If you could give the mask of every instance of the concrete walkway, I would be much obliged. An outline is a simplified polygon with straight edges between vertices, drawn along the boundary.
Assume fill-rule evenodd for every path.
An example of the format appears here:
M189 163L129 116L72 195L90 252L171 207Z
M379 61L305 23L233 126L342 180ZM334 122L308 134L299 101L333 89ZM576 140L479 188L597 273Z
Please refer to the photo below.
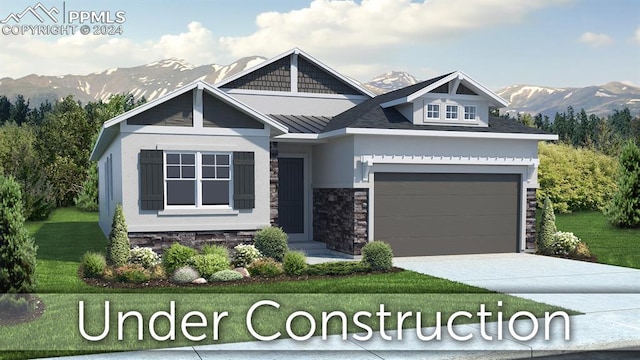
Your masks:
M253 342L191 347L173 350L91 355L75 358L92 359L220 359L299 359L303 358L324 359L421 359L426 357L437 359L504 359L527 358L567 352L640 347L640 270L524 254L491 254L479 255L398 258L393 262L396 266L415 271L582 312L584 315L572 316L570 320L570 341L564 341L564 325L560 322L550 323L550 341L544 340L544 331L539 331L537 336L527 341L518 340L511 336L506 320L502 325L503 340L497 340L498 323L487 324L487 334L493 337L492 341L482 340L480 324L460 325L452 327L457 334L474 334L471 340L462 342L454 340L446 330L442 330L442 339L438 341L423 341L418 339L415 328L403 330L403 340L384 341L378 332L367 342L355 341L351 335L346 341L337 336L330 336L326 341L316 338L303 342L280 340L269 342ZM530 320L515 322L514 328L517 334L528 334L534 325ZM344 259L328 252L324 260L321 252L313 255L314 261L334 261ZM610 358L633 358L637 353L614 353ZM424 335L434 333L434 328L422 329ZM544 329L543 319L538 319L538 328ZM387 331L395 340L399 334Z

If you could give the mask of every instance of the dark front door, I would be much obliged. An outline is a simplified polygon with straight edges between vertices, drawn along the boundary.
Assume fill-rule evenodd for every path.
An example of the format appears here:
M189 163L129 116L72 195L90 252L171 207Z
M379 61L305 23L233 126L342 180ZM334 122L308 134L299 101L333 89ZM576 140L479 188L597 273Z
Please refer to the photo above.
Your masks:
M299 234L304 233L304 218L305 214L304 203L304 158L279 158L278 164L279 168L278 217L279 226L288 234Z

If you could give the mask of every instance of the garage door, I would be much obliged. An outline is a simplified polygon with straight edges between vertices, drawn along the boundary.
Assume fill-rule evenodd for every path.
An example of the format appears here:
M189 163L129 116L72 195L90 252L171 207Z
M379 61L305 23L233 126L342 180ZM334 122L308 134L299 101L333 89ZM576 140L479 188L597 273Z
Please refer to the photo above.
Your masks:
M374 194L374 239L389 242L396 256L445 255L452 254L501 253L518 251L520 175L512 174L435 174L413 173L375 173Z

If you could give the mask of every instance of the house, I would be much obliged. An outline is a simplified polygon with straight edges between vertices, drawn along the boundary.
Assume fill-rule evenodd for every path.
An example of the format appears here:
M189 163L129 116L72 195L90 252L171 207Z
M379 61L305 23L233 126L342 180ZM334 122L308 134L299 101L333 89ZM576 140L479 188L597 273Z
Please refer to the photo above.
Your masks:
M132 243L160 249L176 241L196 246L210 240L231 246L251 239L256 230L271 224L281 226L293 241L323 241L329 249L357 255L366 243L375 239L389 242L397 256L533 251L535 244L535 196L537 185L537 142L558 137L505 119L490 116L490 109L505 107L507 102L460 70L378 96L299 49L293 49L214 85L198 81L110 120L103 125L91 157L99 166L100 225L105 234L109 231L114 207L122 203Z

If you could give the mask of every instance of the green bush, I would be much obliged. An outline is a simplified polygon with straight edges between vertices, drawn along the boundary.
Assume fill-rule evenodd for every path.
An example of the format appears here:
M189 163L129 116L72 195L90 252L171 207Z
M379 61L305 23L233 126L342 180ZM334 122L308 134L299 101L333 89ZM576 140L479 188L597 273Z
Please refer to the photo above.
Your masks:
M363 247L362 252L362 262L367 265L374 270L388 270L392 268L393 264L393 254L390 245L384 242L380 241L374 241L368 243Z
M283 262L283 269L285 273L290 276L299 276L303 274L307 266L306 260L306 256L303 252L295 251L290 251L285 254Z
M583 260L593 259L594 258L587 244L583 242L579 242L576 246L569 254L570 257L574 259Z
M166 279L167 276L164 268L161 264L157 264L148 269L151 279L155 280Z
M201 250L201 254L218 255L222 256L228 259L230 259L229 252L228 248L224 246L207 244L203 246Z
M261 252L253 245L249 245L241 244L234 247L234 253L232 263L234 267L246 267L254 261L262 256Z
M128 263L130 256L130 245L127 227L123 211L122 205L118 204L115 209L111 231L108 238L107 257L107 262L117 267L123 266Z
M126 265L119 267L115 270L115 275L118 280L122 282L136 283L140 283L145 282L150 280L151 276L150 272L143 267L142 265L138 264L126 264Z
M223 270L217 272L213 274L209 280L211 282L222 282L235 281L243 279L243 275L238 272L233 270Z
M172 281L178 283L191 283L192 281L201 277L199 273L196 270L189 266L184 266L176 269L173 273L172 277Z
M544 201L544 205L542 211L542 215L536 241L537 243L537 249L538 253L546 255L553 253L554 234L557 232L555 221L554 206L550 199L546 198Z
M272 258L278 261L282 261L288 249L288 243L287 245L288 236L281 228L275 227L267 227L258 231L255 236L254 243L255 246L263 256Z
M5 314L9 315L14 316L18 314L26 314L30 312L34 307L32 303L22 294L4 294L0 296L0 314Z
M87 176L86 180L82 183L82 189L74 200L75 203L78 208L84 211L94 212L99 210L98 199L98 176L97 163L93 162L87 170Z
M371 270L367 264L360 262L340 261L342 262L332 262L308 265L304 273L311 276L338 276L349 275L359 273L365 273Z
M552 144L541 142L539 146L539 154L540 164L538 170L538 180L540 184L540 188L537 192L538 207L542 207L544 199L548 196L553 203L555 210L561 213L582 210L596 210L603 211L616 188L616 162L615 158L587 149L576 149L571 146L562 144Z
M581 242L580 239L571 232L557 232L553 234L553 243L552 247L555 254L566 255L574 251L579 243Z
M196 255L191 258L188 263L191 266L200 273L201 277L208 279L215 273L222 270L228 270L230 266L229 259L221 254L202 254Z
M174 243L171 247L164 252L162 258L162 262L165 269L166 273L171 274L177 269L184 266L188 265L189 260L194 256L198 254L196 250L178 243Z
M247 268L251 276L255 276L274 277L283 274L284 271L281 264L272 258L265 257L256 260L250 264Z
M36 277L35 276L37 247L24 226L24 220L21 189L19 185L12 177L6 178L0 175L0 293L29 293L35 288Z
M129 262L134 264L138 264L142 265L145 269L149 269L159 263L159 257L151 248L141 247L137 246L130 250L130 257Z
M98 278L102 276L106 267L106 260L104 255L100 253L94 252L88 252L83 255L81 262L81 266L84 277L93 278Z
M633 141L628 141L623 150L620 156L617 181L617 191L615 192L606 212L607 217L612 224L618 227L629 228L640 227L640 150Z

